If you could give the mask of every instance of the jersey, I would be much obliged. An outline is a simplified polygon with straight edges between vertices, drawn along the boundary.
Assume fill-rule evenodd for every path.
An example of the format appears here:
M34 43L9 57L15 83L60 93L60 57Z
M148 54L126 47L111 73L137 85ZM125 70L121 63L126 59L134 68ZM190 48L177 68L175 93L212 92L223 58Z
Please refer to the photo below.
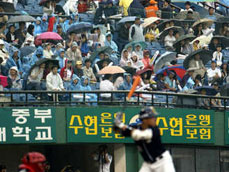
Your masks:
M134 142L136 143L141 154L145 162L154 163L156 160L156 158L161 156L166 150L163 145L161 141L160 132L159 128L157 126L155 127L148 128L152 130L152 137L150 141L146 140L142 140L136 141ZM131 136L131 129L128 129L123 132L122 131L122 135L127 136ZM141 126L135 126L134 128L141 130L142 130Z

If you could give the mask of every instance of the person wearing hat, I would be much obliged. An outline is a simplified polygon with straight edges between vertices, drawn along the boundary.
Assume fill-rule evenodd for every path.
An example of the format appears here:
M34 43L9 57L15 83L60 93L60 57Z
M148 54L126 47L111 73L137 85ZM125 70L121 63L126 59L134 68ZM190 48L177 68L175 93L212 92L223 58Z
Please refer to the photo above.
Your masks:
M79 77L80 79L84 74L82 68L82 61L76 61L76 64L74 68L73 69L73 73Z
M129 41L145 41L145 39L143 33L143 27L141 25L141 21L139 17L136 17L135 19L135 23L130 27L129 34Z
M210 84L216 81L220 81L222 74L220 69L218 67L217 69L216 61L212 61L211 64L211 68L207 70L207 72L208 80Z
M67 56L69 60L71 60L75 62L77 61L81 61L82 63L82 57L81 52L77 43L78 42L73 42L70 48L68 48L66 52L66 56Z
M150 6L145 7L146 16L147 18L152 17L157 17L157 12L159 9L157 5L157 1L153 0L150 0L149 5Z
M156 111L153 107L145 107L140 110L138 116L141 122L137 125L133 126L122 123L120 119L122 118L122 112L118 112L115 120L114 127L117 130L115 131L121 133L123 136L130 137L134 140L136 145L137 145L144 161L141 168L138 172L175 172L175 170L172 158L168 150L166 150L163 144L162 144L159 127L157 126L156 121L158 113Z

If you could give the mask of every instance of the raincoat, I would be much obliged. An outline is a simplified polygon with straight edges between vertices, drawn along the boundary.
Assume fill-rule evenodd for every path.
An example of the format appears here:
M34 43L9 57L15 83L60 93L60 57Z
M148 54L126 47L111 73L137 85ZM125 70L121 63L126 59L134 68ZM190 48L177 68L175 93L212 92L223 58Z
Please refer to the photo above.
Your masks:
M189 89L194 89L195 82L193 81L192 77L189 77L189 78L186 83L182 91L191 90Z
M32 66L33 65L39 60L43 58L44 58L43 55L43 48L42 47L38 47L36 51L34 53L31 59L30 60L30 65ZM38 56L36 55L41 54L41 56L39 59Z
M42 32L42 24L41 26L42 21L40 17L37 17L37 20L40 21L40 24L34 23L34 34L35 36L41 34Z
M107 46L111 48L112 48L113 52L110 54L110 58L114 63L114 65L118 65L119 62L118 61L117 53L115 52L118 52L118 47L116 43L112 40L112 36L111 33L107 33L106 35L106 39L104 43L106 47ZM111 35L111 41L108 41L107 38L108 35Z
M10 53L10 57L7 61L5 66L7 71L9 71L10 68L14 66L16 66L19 71L19 72L23 72L23 69L21 59L19 57L20 57L20 53L18 53L18 60L16 62L15 59L13 57L14 53L18 52L20 51L16 48L12 48L12 52Z
M81 82L80 91L91 91L92 90L90 84L90 79L88 77L82 76L81 78ZM89 100L90 101L96 101L97 100L97 96L98 95L94 94L87 93L86 96L90 97ZM88 83L86 86L84 83L85 79L88 79Z
M19 72L16 66L12 66L9 71L9 73L8 77L10 78L10 82L12 83L11 88L8 89L11 90L21 90L22 88L22 84ZM10 74L10 70L16 70L17 72L17 77L14 79L13 80Z
M68 58L64 57L63 58L60 56L61 52L64 52L64 49L60 49L58 52L58 57L55 59L59 61L59 66L61 70L65 65L65 60Z
M80 91L81 82L79 77L77 75L73 74L71 82L70 90L73 91ZM78 81L75 85L74 80L78 80Z

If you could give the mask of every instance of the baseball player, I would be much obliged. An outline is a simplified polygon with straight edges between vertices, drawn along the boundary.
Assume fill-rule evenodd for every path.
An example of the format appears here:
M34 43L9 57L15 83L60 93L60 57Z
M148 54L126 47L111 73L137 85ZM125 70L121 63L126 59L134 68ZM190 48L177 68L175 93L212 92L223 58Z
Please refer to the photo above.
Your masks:
M119 113L116 118L114 123L116 131L120 131L123 136L128 136L132 137L137 145L140 152L144 160L144 162L139 172L175 172L175 169L173 163L172 158L169 152L166 150L161 142L160 132L158 127L156 124L156 117L157 113L153 107L146 107L141 110L139 114L139 118L141 121L141 123L137 125L133 126L128 126L121 122L120 117L123 113Z

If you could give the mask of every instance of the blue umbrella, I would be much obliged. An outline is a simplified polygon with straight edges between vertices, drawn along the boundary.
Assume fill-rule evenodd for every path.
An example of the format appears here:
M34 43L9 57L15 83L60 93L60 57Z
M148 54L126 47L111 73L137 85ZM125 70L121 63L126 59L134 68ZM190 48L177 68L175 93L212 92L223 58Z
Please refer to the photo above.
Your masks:
M73 33L74 33L78 34L92 29L93 27L93 25L89 23L85 22L80 22L82 23L75 24L69 27L69 29L67 31L68 34Z
M217 90L216 91L213 87L209 86L201 86L203 87L198 87L194 89L198 91L198 92L202 92L200 91L205 90L206 91L206 95L216 95L218 93Z
M21 55L21 57L24 57L29 55L33 53L34 51L35 53L36 47L30 46L26 46L20 49Z
M120 24L123 24L127 22L134 22L136 17L137 16L130 16L126 17L124 17L118 22L118 26ZM143 20L141 19L142 24L143 22Z

